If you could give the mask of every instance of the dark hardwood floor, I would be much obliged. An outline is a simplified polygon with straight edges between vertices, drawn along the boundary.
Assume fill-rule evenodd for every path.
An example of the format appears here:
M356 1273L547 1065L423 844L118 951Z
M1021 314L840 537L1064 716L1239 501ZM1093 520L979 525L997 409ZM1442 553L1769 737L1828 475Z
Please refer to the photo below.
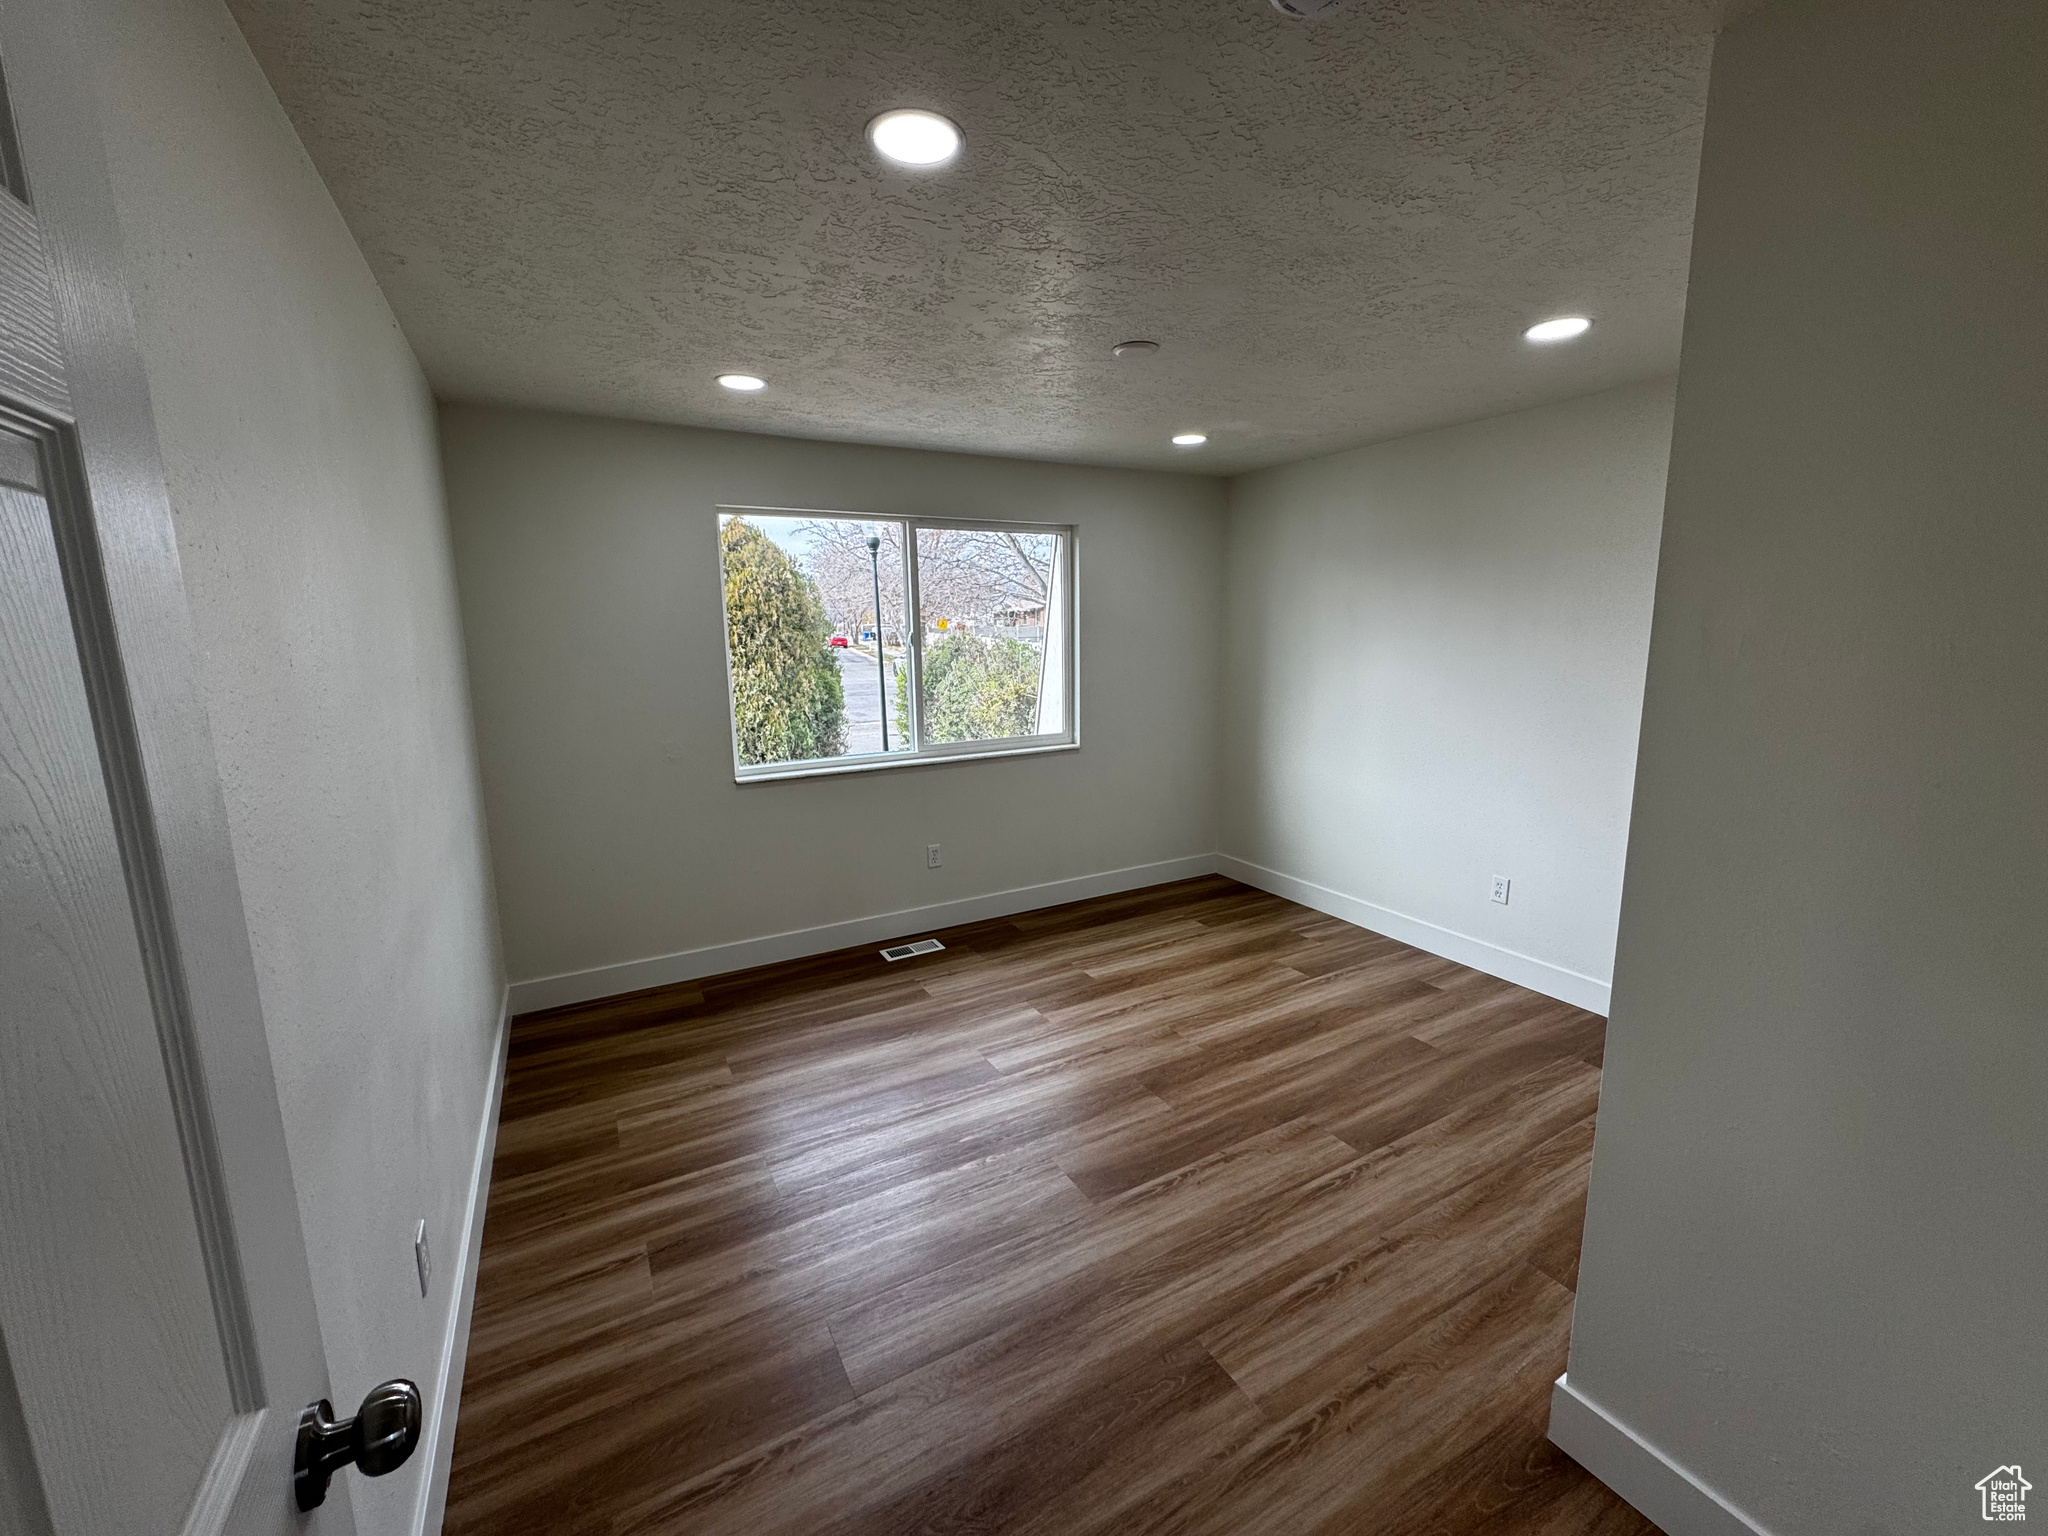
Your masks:
M1566 1357L1604 1020L1217 877L942 932L945 953L889 966L867 948L518 1019L489 1204L446 1530L451 1533L912 1536L916 1533L1640 1536L1655 1529L1544 1440L1548 1392Z

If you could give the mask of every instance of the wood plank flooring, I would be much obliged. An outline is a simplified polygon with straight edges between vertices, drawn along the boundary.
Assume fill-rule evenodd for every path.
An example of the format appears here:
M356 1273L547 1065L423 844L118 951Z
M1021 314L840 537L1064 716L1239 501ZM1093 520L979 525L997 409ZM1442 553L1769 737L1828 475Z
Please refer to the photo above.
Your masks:
M941 932L945 953L889 966L868 948L525 1017L515 1022L445 1529L453 1535L734 1536L1094 1535L1654 1536L1654 1528L1544 1440L1548 1390L1565 1363L1604 1020L1217 877Z

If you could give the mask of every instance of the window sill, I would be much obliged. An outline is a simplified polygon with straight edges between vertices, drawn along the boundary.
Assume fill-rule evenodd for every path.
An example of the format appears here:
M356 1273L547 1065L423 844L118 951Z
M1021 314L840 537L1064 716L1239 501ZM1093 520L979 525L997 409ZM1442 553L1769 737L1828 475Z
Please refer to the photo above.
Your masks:
M1059 742L973 752L949 753L887 759L877 757L849 763L793 765L787 768L769 769L735 774L735 782L742 786L793 780L943 766L1039 756L1079 751L1079 742Z

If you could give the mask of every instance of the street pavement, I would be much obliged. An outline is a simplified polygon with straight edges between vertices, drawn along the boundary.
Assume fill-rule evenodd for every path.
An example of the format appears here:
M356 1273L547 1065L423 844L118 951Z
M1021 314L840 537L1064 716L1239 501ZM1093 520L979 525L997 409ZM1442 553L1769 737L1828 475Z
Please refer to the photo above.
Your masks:
M864 651L851 646L834 649L842 681L846 708L845 719L846 750L849 754L870 753L882 750L882 711L876 662L872 649ZM888 680L890 748L901 750L904 744L899 739L894 717L895 669L900 663L900 652L891 652L888 657L890 672Z

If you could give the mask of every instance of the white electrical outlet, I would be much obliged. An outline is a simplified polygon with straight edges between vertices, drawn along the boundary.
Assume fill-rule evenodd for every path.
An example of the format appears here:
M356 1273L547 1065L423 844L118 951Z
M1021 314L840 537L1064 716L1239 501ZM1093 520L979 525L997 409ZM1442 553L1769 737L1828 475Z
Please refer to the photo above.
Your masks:
M1495 875L1492 881L1491 898L1492 902L1503 905L1509 904L1511 882L1509 877Z
M426 1231L426 1221L422 1219L417 1223L414 1245L416 1266L421 1294L423 1298L427 1295L431 1273L431 1258Z
M926 857L927 867L934 869L942 867L942 849L939 843L927 844Z

